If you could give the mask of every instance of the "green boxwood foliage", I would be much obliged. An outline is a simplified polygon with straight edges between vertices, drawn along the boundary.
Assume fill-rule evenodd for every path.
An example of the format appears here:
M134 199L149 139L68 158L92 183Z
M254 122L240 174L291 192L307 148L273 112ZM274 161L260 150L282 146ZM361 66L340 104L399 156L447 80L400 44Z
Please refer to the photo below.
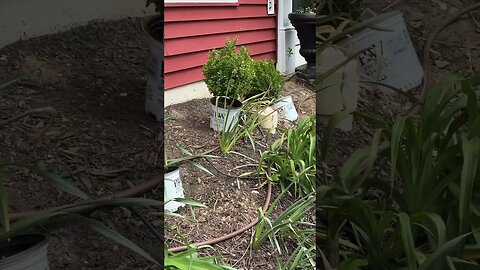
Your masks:
M231 40L227 39L225 46L223 48L210 51L208 60L204 67L203 74L210 93L214 96L224 96L232 98L241 99L243 93L248 89L249 89L252 75L250 62L252 62L248 49L242 46L238 52L236 49L236 45L237 39Z
M264 93L266 93L266 97L273 98L277 98L279 94L283 87L283 78L280 72L276 68L273 60L257 60L251 62L251 70L253 74L251 83L250 88L246 91L245 96L250 97Z

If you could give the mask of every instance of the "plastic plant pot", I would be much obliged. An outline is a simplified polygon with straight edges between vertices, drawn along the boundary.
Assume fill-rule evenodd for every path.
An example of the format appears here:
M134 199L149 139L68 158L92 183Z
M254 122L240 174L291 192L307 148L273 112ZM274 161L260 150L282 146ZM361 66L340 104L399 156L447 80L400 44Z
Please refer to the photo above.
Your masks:
M185 198L184 191L182 183L180 174L180 170L178 166L173 166L165 170L164 179L165 184L164 193L164 200L169 202L164 205L164 210L171 212L176 212L179 207L183 207L185 205L179 202L173 201L168 201L177 198Z
M408 30L405 21L401 12L395 11L393 16L384 20L376 25L380 29L367 29L351 35L337 43L338 46L350 48L355 51L359 51L365 49L369 49L359 56L362 78L366 77L370 81L378 82L406 91L410 90L421 84L424 74L413 43L410 38ZM388 93L393 93L392 89L381 86L379 88ZM386 29L391 31L379 30Z
M262 128L266 129L270 131L270 133L274 134L276 133L276 129L278 125L278 111L275 110L269 106L269 107L264 108L260 113L259 119L261 122L260 124Z
M298 119L298 115L297 111L293 102L292 96L287 96L282 98L276 103L272 106L273 108L274 109L278 111L278 118L283 120L294 121Z
M327 125L332 115L341 111L352 111L357 109L358 98L359 94L359 69L358 62L354 59L336 71L327 78L318 83L321 89L316 95L316 113L319 121ZM317 54L317 71L321 73L326 72L332 68L346 60L347 56L340 50L333 47L328 47L321 53ZM349 132L353 126L353 115L350 115L339 124L338 128Z
M213 130L218 131L224 131L228 132L232 130L238 122L240 118L241 110L243 104L239 100L226 97L212 97L211 100L212 108L210 120L210 126Z
M46 236L42 234L26 234L13 237L7 244L0 244L0 269L5 270L50 270L49 266L47 254L48 240Z

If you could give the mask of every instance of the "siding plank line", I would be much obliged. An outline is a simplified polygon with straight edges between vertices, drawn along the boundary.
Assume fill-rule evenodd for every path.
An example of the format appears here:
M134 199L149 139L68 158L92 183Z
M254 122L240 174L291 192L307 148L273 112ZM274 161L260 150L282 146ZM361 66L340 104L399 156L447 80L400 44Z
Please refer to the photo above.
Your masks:
M165 74L165 79L164 81L165 85L165 89L168 89L200 81L204 79L203 74L203 66L193 68ZM270 53L267 53L254 56L252 58L257 60L264 59L271 59L276 60L276 55L275 51Z
M186 54L182 54L168 57L165 60L165 73L168 73L182 70L192 68L197 66L201 66L207 62L209 50L204 51ZM259 55L276 51L276 41L267 41L265 42L254 43L246 46L250 51L252 56Z
M165 56L169 56L200 51L209 50L223 47L227 38L234 39L232 38L238 37L237 45L243 45L265 41L276 40L276 34L274 29L272 30L262 30L245 32L221 34L196 37L185 39L176 39L165 41Z
M221 5L201 6L197 5L165 6L165 37L164 52L165 58L164 63L165 71L164 78L165 90L203 80L203 65L207 62L209 50L223 47L227 37L233 38L238 37L237 45L249 47L253 59L269 59L276 60L277 42L277 30L276 14L272 15L267 15L267 0L239 0L238 5Z
M224 19L212 22L213 21L193 21L171 22L165 29L165 39L170 39L186 37L190 37L226 33L248 31L266 29L275 29L275 23L276 25L275 17L262 17L258 18L251 18L229 19Z

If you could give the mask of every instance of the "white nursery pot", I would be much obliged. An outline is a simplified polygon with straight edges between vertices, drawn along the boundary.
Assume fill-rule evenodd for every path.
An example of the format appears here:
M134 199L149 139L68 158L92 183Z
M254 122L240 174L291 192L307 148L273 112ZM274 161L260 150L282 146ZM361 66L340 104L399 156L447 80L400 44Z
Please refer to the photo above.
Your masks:
M322 90L318 91L316 95L316 113L319 120L323 123L327 125L331 115L341 111L348 111L356 109L359 95L359 80L358 61L352 60L344 66L340 68L321 82L318 83ZM316 68L318 72L322 74L327 72L335 66L346 60L347 56L341 51L333 47L327 47L321 54L317 54ZM349 116L339 124L338 128L347 131L351 130L353 123L353 116Z
M181 179L180 172L180 168L172 168L171 170L166 172L164 176L164 201L167 201L171 199L180 198L185 198L184 191ZM178 208L184 206L185 204L178 202L174 201L170 201L164 205L164 209L170 212L174 212L178 210Z
M282 98L276 103L272 106L273 108L274 109L278 111L278 118L283 120L294 121L298 119L298 114L293 101L292 96L287 96Z
M150 50L150 55L148 63L147 83L145 99L145 112L154 115L159 122L163 119L164 111L164 50L163 42L158 40L153 36L163 37L163 23L160 19L160 17L156 17L145 24L147 39Z
M218 131L225 131L227 132L233 129L240 119L241 109L243 104L239 101L228 98L222 97L213 97L211 100L211 105L210 126L213 130ZM227 106L224 105L226 100Z
M393 16L377 24L377 28L392 30L388 31L372 29L366 29L340 41L337 45L358 51L372 47L368 51L364 52L359 58L361 65L361 72L366 81L367 80L378 82L392 86L403 91L407 91L421 84L423 77L423 69L418 58L417 54L409 35L403 16L401 12L396 12ZM392 90L386 87L380 86L379 88L391 94Z
M276 131L276 130L278 123L278 112L270 107L266 107L261 111L259 116L260 126L265 129L269 130L273 135Z
M47 256L48 240L43 234L26 234L13 237L8 247L6 246L0 246L0 255L2 255L6 252L15 254L2 259L0 257L0 269L5 270L50 270Z

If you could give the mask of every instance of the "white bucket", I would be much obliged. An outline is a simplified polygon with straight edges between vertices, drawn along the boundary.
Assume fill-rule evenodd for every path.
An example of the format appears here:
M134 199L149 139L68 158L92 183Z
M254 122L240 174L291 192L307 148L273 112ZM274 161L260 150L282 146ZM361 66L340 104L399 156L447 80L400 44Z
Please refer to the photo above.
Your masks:
M163 25L160 17L155 17L143 26L147 29L147 38L150 50L150 55L148 63L147 85L145 101L145 112L154 115L158 121L163 120L164 108L164 64L163 66L164 58L164 50L163 42L157 40L154 36L159 38L163 37Z
M382 83L402 90L407 91L421 84L423 76L423 70L408 32L402 13L398 12L395 15L376 25L379 28L393 30L389 31L367 29L355 34L337 43L337 45L348 47L359 51L371 47L371 49L363 53L359 58L360 63L362 68L361 73L367 80ZM391 92L392 90L386 87L381 86L380 89Z
M224 97L212 97L211 102L212 108L210 118L210 126L213 130L218 131L231 131L239 121L241 110L242 104L239 100L234 100L233 104L230 108L220 103L220 100L225 99ZM227 103L231 104L231 100L227 99ZM217 99L219 100L217 108Z
M47 254L48 242L47 238L40 234L31 234L27 235L23 235L15 237L19 242L28 241L38 241L38 243L28 249L15 254L4 259L0 259L0 269L5 270L16 270L20 269L25 270L50 270L49 266Z
M164 174L164 182L165 186L164 191L164 200L165 202L172 199L179 198L185 198L184 191L180 175L180 170L178 167L174 170ZM164 205L164 209L171 212L174 212L178 210L178 208L184 206L185 204L178 202L174 201L170 201Z
M316 113L319 120L323 123L327 125L331 115L341 111L348 111L356 109L359 95L359 78L358 63L355 59L350 61L318 84L322 90L316 93ZM333 47L327 47L321 54L317 54L316 69L320 74L327 73L330 69L346 60L347 56L341 51ZM353 116L349 116L339 124L339 128L345 131L351 130L353 123Z
M282 98L279 101L273 105L273 109L278 111L278 118L284 120L293 121L297 120L298 116L298 115L297 111L293 102L292 96L287 96Z
M268 130L273 134L277 131L276 130L278 123L278 111L275 110L270 107L266 107L261 111L259 116L260 124L261 127Z

